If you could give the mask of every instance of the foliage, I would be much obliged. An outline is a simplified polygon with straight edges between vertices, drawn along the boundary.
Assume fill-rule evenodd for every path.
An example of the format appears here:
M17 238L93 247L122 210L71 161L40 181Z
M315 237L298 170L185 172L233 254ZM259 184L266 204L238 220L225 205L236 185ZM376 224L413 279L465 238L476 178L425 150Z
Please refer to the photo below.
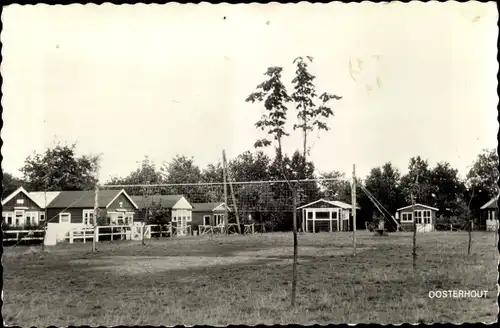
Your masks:
M169 162L164 163L161 169L164 179L165 183L172 184L191 183L196 182L200 182L202 176L200 168L194 163L194 157L189 158L183 155L177 155Z
M21 178L16 177L9 173L2 170L2 185L4 198L5 198L5 196L10 194L16 190L20 187L25 186L25 181Z
M446 162L439 162L431 171L430 184L435 187L434 196L429 199L428 205L438 208L444 217L452 216L459 216L464 214L465 194L466 189L465 184L458 176L458 170L452 168L450 164Z
M413 193L414 198L417 203L429 204L432 194L436 192L436 187L431 185L431 171L429 167L428 161L423 159L419 156L410 158L409 168L409 172L401 178L401 190L403 194L403 199L407 204L411 204L411 194ZM417 176L418 174L418 191L414 189Z
M290 95L296 106L298 122L292 128L301 130L303 135L303 157L306 158L309 150L307 145L309 133L315 130L330 130L325 120L334 115L332 109L328 106L328 102L333 99L338 100L343 98L332 94L324 93L318 97L314 83L316 76L312 75L308 70L308 62L314 61L311 56L297 57L294 61L296 68L295 76L292 81L295 91ZM319 101L321 105L316 105Z
M112 185L116 185L121 184L125 185L132 184L161 184L163 181L162 174L156 167L155 163L150 160L148 156L145 156L140 165L136 170L130 173L126 178L120 178L114 177L106 184Z
M269 67L264 75L270 77L258 85L255 92L251 93L245 101L254 103L255 101L264 102L264 107L266 112L262 115L261 119L255 123L256 128L267 132L267 134L272 135L274 140L278 143L278 156L281 156L282 146L282 138L289 135L285 129L287 118L287 113L288 109L286 104L292 100L288 94L285 86L282 81L282 67ZM266 137L256 141L254 145L256 148L269 146L273 143Z
M149 209L149 213L147 223L150 224L159 225L163 225L167 224L171 222L171 212L169 208L163 206L161 200L157 202L153 201L150 208Z
M24 167L20 169L23 174L29 189L34 190L64 190L92 190L97 182L96 173L98 168L99 156L89 155L85 155L78 157L75 152L76 144L70 146L58 144L53 148L47 148L44 153L35 153L27 158Z
M342 201L347 203L351 203L351 182L345 178L345 174L338 171L333 171L329 172L324 172L320 174L320 179L327 179L330 181L322 181L319 183L321 190L321 196L326 199L331 200L337 200ZM359 194L359 187L357 191Z
M484 149L478 156L468 173L466 178L466 182L468 186L467 199L471 199L471 209L473 209L472 214L477 217L479 214L479 208L496 195L498 194L498 185L499 173L498 169L499 163L499 158L496 149ZM472 189L474 189L474 195L472 195Z
M365 187L392 216L403 202L400 186L401 182L401 176L399 171L389 162L380 167L373 168L364 183ZM363 193L360 200L360 206L369 213L373 214L382 215L368 197Z

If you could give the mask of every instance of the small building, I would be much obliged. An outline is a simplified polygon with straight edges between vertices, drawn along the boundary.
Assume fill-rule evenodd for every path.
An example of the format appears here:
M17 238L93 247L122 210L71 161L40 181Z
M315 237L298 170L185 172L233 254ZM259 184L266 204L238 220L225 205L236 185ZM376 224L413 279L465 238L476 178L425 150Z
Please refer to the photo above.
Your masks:
M499 196L498 195L494 197L480 208L481 212L479 222L479 226L487 231L498 231L498 200Z
M419 204L406 206L398 209L397 208L396 217L399 220L400 226L404 231L413 231L414 225L414 219L416 220L416 224L417 232L427 232L434 231L434 227L437 215L438 209L427 205Z
M224 226L225 211L231 212L231 209L222 202L210 202L208 203L193 203L193 229L199 229L199 226Z
M47 216L51 223L55 223L69 225L73 228L94 226L95 191L91 191L62 191L47 205ZM123 190L99 190L97 202L99 212L98 219L105 220L105 225L132 225L134 221L134 214L138 207L128 194Z
M299 207L296 210L300 210L302 214L301 216L302 220L301 226L303 232L322 232L345 231L352 231L352 205L339 201L321 199ZM360 209L357 205L355 209L359 210Z
M152 195L148 197L134 195L132 198L138 206L137 215L137 221L144 221L145 215L145 209L157 206L166 209L170 211L172 225L176 234L180 236L190 234L190 230L192 219L192 213L193 207L183 195Z
M5 198L2 202L2 222L10 226L22 227L28 225L37 225L45 221L45 211L46 205L52 201L59 193L58 191L38 192L28 192L22 186Z

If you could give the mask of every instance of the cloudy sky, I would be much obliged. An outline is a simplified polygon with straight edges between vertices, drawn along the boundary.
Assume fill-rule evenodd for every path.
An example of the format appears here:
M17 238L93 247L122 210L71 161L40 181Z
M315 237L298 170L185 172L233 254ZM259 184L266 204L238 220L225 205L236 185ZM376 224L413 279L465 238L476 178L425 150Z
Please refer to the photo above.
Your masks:
M328 120L331 130L314 139L311 155L319 171L340 170L350 175L354 162L360 175L366 175L371 168L390 161L405 173L410 157L420 154L433 165L438 161L449 161L463 176L482 148L496 147L497 120L497 11L494 3L433 3L352 4L244 5L134 5L8 6L3 10L2 52L3 100L3 169L18 175L25 158L34 151L41 151L58 140L71 143L77 141L79 153L102 154L100 176L103 181L112 175L124 176L137 167L138 163L146 154L159 165L177 154L193 156L200 167L218 161L224 148L230 158L252 147L255 140L262 135L252 126L261 114L261 105L245 103L245 99L264 78L263 74L268 66L284 66L286 82L292 81L294 57L308 55L315 58L310 70L317 76L316 84L319 92L327 91L344 97L332 104L336 116ZM287 152L300 146L300 134L284 141Z

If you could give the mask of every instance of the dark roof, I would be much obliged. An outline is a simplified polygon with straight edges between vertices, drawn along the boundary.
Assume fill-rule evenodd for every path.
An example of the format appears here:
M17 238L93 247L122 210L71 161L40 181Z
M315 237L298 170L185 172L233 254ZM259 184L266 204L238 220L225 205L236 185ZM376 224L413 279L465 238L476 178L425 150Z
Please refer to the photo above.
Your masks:
M173 207L182 197L183 199L183 195L151 195L146 199L142 196L131 196L132 199L140 209L146 207L146 203L150 207L152 203L157 204L161 204L162 207L169 208Z
M46 208L94 208L95 202L95 191L61 191L57 197L51 202L49 204ZM122 190L100 190L98 194L98 203L99 207L106 207Z
M214 209L222 204L225 204L222 202L212 202L208 203L194 203L190 204L193 206L193 212L212 212Z

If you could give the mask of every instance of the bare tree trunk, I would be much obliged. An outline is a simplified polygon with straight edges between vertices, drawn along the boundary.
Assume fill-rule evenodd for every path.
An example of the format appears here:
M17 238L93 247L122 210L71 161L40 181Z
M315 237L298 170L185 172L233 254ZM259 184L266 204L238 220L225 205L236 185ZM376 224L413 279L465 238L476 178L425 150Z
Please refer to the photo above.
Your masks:
M352 233L353 245L353 254L355 257L357 249L356 244L356 193L356 183L355 168L355 164L353 164L353 181L351 193L352 195L352 214L353 222L352 229L353 235Z
M298 249L297 223L297 191L292 191L293 199L293 255L292 278L292 285L291 302L291 306L295 308L296 300L297 278L297 271Z
M473 220L470 217L472 217L472 212L470 208L472 200L474 196L475 188L475 187L473 184L471 197L468 204L468 209L467 207L469 218L467 219L469 220L468 225L468 255L470 256L471 251L472 237L472 224Z
M470 257L471 252L472 236L472 220L469 220L468 229L468 254Z

